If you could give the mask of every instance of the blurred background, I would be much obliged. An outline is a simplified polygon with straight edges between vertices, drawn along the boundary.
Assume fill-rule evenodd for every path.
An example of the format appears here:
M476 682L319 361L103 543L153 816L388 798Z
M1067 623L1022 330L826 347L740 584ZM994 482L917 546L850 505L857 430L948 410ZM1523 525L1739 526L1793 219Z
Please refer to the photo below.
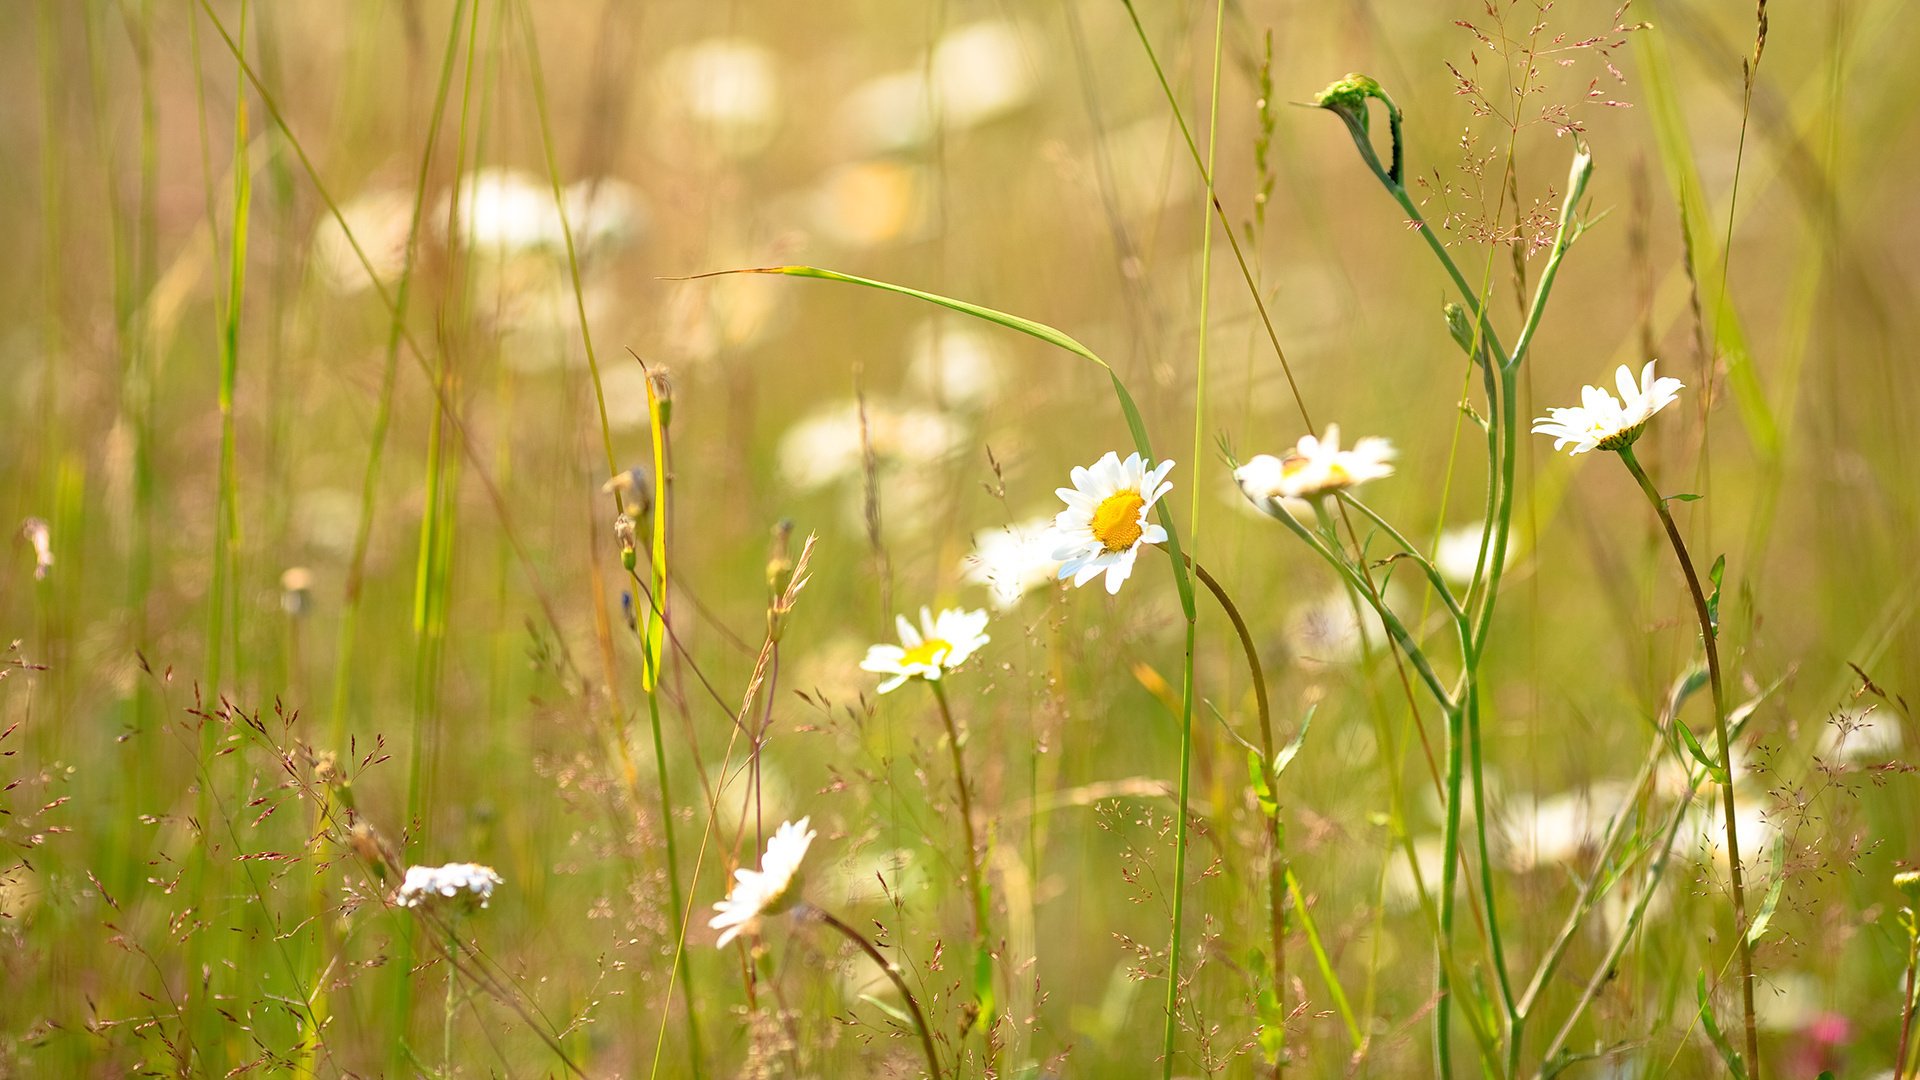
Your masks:
M1724 646L1736 701L1756 699L1740 780L1762 884L1784 882L1758 961L1764 1042L1783 1076L1890 1070L1906 950L1890 875L1917 856L1909 701L1920 656L1913 336L1916 12L1898 0L1776 6L1757 67L1752 5L1662 2L1227 3L1222 29L1216 193L1248 271L1217 231L1205 265L1206 190L1154 67L1206 153L1214 6L1101 2L787 5L395 0L300 5L43 0L0 12L0 529L0 643L14 642L0 686L0 1073L557 1074L547 1035L590 1074L912 1075L919 1058L888 987L843 943L802 924L770 931L752 1008L738 952L715 952L703 913L758 850L741 813L735 717L761 654L779 521L818 545L763 686L762 820L814 819L809 898L894 945L963 1075L982 1075L965 1016L963 859L938 715L914 686L880 700L859 658L921 604L993 608L992 645L951 686L992 848L1008 1075L1144 1075L1157 1068L1170 892L1182 617L1169 574L1149 555L1119 596L1049 587L1044 557L988 573L1056 509L1067 471L1131 442L1103 372L1039 342L902 298L822 282L703 272L807 263L958 296L1057 325L1109 360L1140 401L1194 549L1250 618L1285 734L1314 719L1281 791L1294 869L1363 1030L1358 1056L1297 933L1288 1041L1307 1075L1396 1075L1428 1067L1432 957L1398 836L1438 860L1437 725L1322 565L1240 499L1221 453L1280 452L1313 424L1392 438L1401 455L1370 503L1471 578L1484 495L1479 393L1440 314L1451 287L1331 115L1298 105L1350 70L1375 75L1403 108L1410 189L1511 341L1538 276L1577 140L1595 156L1588 230L1567 259L1522 379L1528 417L1653 356L1688 388L1640 446L1662 490L1705 496L1675 510L1701 565L1725 552ZM1527 972L1551 941L1698 638L1657 524L1622 468L1523 437L1515 552L1493 637L1487 757L1509 950ZM1234 731L1250 731L1247 678L1226 620L1202 611L1182 1076L1256 1073L1262 841ZM1727 900L1708 825L1685 831L1644 933L1568 1043L1616 1048L1585 1076L1711 1072L1693 995ZM488 862L506 883L464 928L500 974L445 1008L445 964L385 905L355 822L412 862ZM654 737L612 520L617 505L656 506L647 371L670 385L671 656ZM1577 935L1528 1052L1544 1050L1605 949L1606 910ZM678 963L673 894L697 913Z

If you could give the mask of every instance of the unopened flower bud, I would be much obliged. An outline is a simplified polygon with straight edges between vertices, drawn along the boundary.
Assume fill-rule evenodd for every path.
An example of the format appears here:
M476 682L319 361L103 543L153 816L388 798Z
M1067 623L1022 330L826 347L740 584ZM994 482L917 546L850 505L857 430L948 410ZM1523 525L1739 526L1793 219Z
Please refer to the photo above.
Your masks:
M621 559L623 567L630 572L634 571L637 563L636 552L636 526L633 518L625 512L616 517L614 524L614 533L621 550Z
M1388 111L1391 140L1391 164L1383 176L1396 188L1402 184L1403 170L1403 152L1401 142L1402 113L1377 81L1363 74L1351 73L1344 78L1336 81L1316 95L1314 104L1339 116L1346 125L1363 157L1377 173L1381 169L1369 135L1368 98L1379 99Z
M663 366L656 366L647 372L647 382L650 393L656 403L660 425L663 430L670 427L674 397L674 386L670 370Z
M1907 896L1910 902L1920 904L1920 870L1910 869L1894 875L1892 882L1894 886Z

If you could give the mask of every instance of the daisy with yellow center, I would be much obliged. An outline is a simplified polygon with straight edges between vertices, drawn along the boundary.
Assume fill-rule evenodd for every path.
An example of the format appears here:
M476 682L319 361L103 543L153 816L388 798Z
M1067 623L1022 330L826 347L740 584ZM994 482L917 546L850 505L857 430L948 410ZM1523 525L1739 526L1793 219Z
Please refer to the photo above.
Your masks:
M928 608L922 607L918 629L903 616L895 617L901 644L878 644L871 646L860 666L863 670L891 676L878 687L879 693L888 693L915 677L937 682L945 672L957 668L991 638L983 632L989 617L984 610L947 609L934 616Z
M1137 452L1122 462L1114 452L1108 452L1090 468L1075 466L1070 475L1074 487L1055 489L1068 508L1058 513L1053 524L1056 543L1053 558L1063 561L1057 575L1062 579L1071 578L1076 588L1105 573L1107 591L1114 595L1131 573L1141 545L1165 543L1166 529L1149 521L1149 511L1173 486L1164 479L1175 463L1164 460L1150 469Z
M1261 509L1278 513L1277 499L1311 499L1355 487L1362 483L1392 475L1394 450L1387 439L1376 437L1361 438L1351 450L1341 450L1339 425L1329 424L1324 437L1304 436L1284 458L1259 454L1235 470L1234 476L1243 493Z
M1618 399L1601 388L1589 385L1582 388L1582 405L1569 408L1550 408L1548 416L1535 419L1532 432L1553 437L1556 451L1572 443L1571 456L1597 449L1619 452L1637 440L1651 416L1676 401L1682 382L1670 377L1655 377L1656 360L1650 360L1643 368L1637 384L1629 367L1621 364L1616 373L1616 387L1621 395Z

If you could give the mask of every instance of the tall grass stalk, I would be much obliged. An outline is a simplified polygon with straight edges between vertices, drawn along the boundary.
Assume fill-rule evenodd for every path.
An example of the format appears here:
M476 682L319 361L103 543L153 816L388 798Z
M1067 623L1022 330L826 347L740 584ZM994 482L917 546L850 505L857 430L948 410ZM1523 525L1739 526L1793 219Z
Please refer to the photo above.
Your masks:
M937 703L946 733L957 790L963 840L966 846L966 874L970 895L975 950L971 970L973 989L979 1013L978 1022L984 1039L983 1064L990 1076L996 1069L996 994L993 981L994 969L991 944L990 903L985 867L987 852L981 848L976 835L975 821L960 732L955 722L947 695L939 680L922 680L929 687Z
M244 78L236 76L231 164L231 217L226 256L226 282L220 306L218 404L220 434L215 527L205 641L205 664L202 692L211 709L216 707L221 695L222 654L229 631L237 633L238 614L234 601L234 560L239 541L234 404L239 362L239 338L246 277L248 211L251 197L250 141ZM214 903L212 820L216 809L212 767L219 748L222 726L203 717L200 724L198 828L192 897L204 930L193 935L189 956L194 1006L191 1025L206 1068L224 1070L226 1057L214 986L227 941L226 934L207 935L215 924L207 917ZM239 37L244 42L250 6L243 0L238 13ZM235 648L236 667L241 656Z
M1189 607L1187 657L1184 671L1178 809L1165 1012L1161 1061L1163 1080L1172 1080L1178 1023L1189 832L1190 778L1193 752L1192 719L1195 612ZM1190 525L1192 541L1197 552L1203 484L1196 479L1205 441L1207 350L1211 293L1211 277L1213 178L1218 123L1221 62L1225 17L1225 0L1216 0L1215 29L1212 51L1207 157L1205 166L1207 207L1201 213L1201 253L1196 350L1193 450L1192 459L1196 478L1190 485ZM1273 962L1276 972L1284 972L1283 940L1275 940ZM1284 1019L1279 1030L1282 1044L1275 1060L1284 1063ZM1276 993L1284 999L1284 987L1276 981ZM1181 557L1176 545L1170 547L1177 560Z
M660 811L672 911L683 911L677 840L659 705L662 645L667 629L668 578L666 529L669 488L665 425L661 404L650 377L647 389L656 494L650 543L652 586L642 639L642 685L646 695L660 794ZM546 171L560 222L567 268L579 330L594 393L607 474L610 478L620 471L615 458L603 384L586 308L572 223L568 220L549 114L538 40L530 7L524 2L514 5L520 27ZM705 1075L699 1018L699 996L694 990L691 966L685 972L689 1063L696 1078ZM618 713L615 736L623 756L628 752L625 712ZM634 810L638 811L637 773L630 766L625 768ZM616 516L625 513L622 495L617 489L611 494Z
M1715 590L1710 598L1703 589L1688 550L1663 498L1636 458L1630 445L1620 447L1618 455L1657 513L1688 585L1706 656L1720 762L1718 775L1727 841L1727 852L1735 941L1740 967L1745 1047L1745 1074L1748 1080L1758 1080L1761 1076L1753 986L1752 942L1747 915L1742 862L1740 854L1728 714L1718 644L1719 564L1714 568Z

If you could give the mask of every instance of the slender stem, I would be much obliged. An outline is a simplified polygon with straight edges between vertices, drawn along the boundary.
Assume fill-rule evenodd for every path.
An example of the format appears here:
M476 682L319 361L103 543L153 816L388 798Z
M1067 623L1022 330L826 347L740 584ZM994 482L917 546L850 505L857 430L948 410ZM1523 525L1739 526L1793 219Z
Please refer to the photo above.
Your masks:
M1284 831L1280 817L1278 776L1275 770L1275 748L1267 686L1258 652L1247 624L1221 584L1200 564L1189 556L1187 560L1199 582L1216 598L1240 640L1254 689L1262 751L1260 772L1276 804L1272 813L1264 816L1268 843L1266 866L1268 882L1268 917L1272 957L1276 1011L1282 1018L1282 1037L1286 1010L1285 919L1285 898L1290 874L1285 856ZM1275 1066L1276 1075L1281 1069L1286 1057L1283 1041ZM1346 1003L1336 983L1328 979L1345 1012ZM1323 972L1330 974L1323 964Z
M451 961L451 957L459 950L457 931L457 919L450 919L447 930L449 939L448 956L447 986L443 1022L442 1067L446 1076L454 1076L452 1052L454 1019L456 1015L457 968Z
M916 1025L932 1080L941 1080L942 1073L929 1026L915 996L895 966L887 960L874 944L856 930L830 913L809 904L808 910L823 922L843 935L873 961L900 992Z
M1637 930L1661 880L1671 855L1676 837L1691 803L1694 788L1691 784L1669 821L1657 859L1648 871L1646 881L1633 907L1582 991L1581 997L1542 1056L1543 1063L1553 1061L1572 1034L1579 1019L1589 1004L1604 986L1614 978L1617 961ZM1544 1067L1536 1076L1544 1075Z
M1920 911L1909 909L1908 919L1916 921L1909 927L1909 948L1900 1034L1896 1056L1894 1073L1896 1080L1903 1080L1907 1075L1907 1065L1915 1012L1916 990L1916 969L1920 969Z
M1381 619L1390 636L1414 666L1422 681L1443 710L1450 714L1458 712L1458 706L1433 670L1425 655L1398 617L1348 562L1283 509L1274 506L1270 514L1300 537L1325 561L1329 563Z
M1421 570L1452 616L1460 632L1463 649L1466 644L1467 616L1438 571L1425 555L1379 514L1349 493L1343 492L1338 495L1344 502L1358 510L1392 539Z
M945 726L959 799L964 839L967 848L966 865L972 904L972 917L976 953L972 969L981 1012L979 1019L984 1041L987 1069L991 1073L995 1056L994 1041L994 1006L991 986L992 964L989 940L989 903L980 847L977 842L971 798L959 733L945 692L939 680L923 680L932 690Z
M1693 600L1707 660L1713 702L1715 727L1720 746L1722 775L1722 807L1725 820L1737 952L1740 960L1748 1080L1761 1080L1753 990L1752 948L1748 940L1743 871L1738 843L1736 806L1726 702L1718 650L1715 620L1682 537L1663 499L1627 444L1617 452L1656 510L1676 555Z

